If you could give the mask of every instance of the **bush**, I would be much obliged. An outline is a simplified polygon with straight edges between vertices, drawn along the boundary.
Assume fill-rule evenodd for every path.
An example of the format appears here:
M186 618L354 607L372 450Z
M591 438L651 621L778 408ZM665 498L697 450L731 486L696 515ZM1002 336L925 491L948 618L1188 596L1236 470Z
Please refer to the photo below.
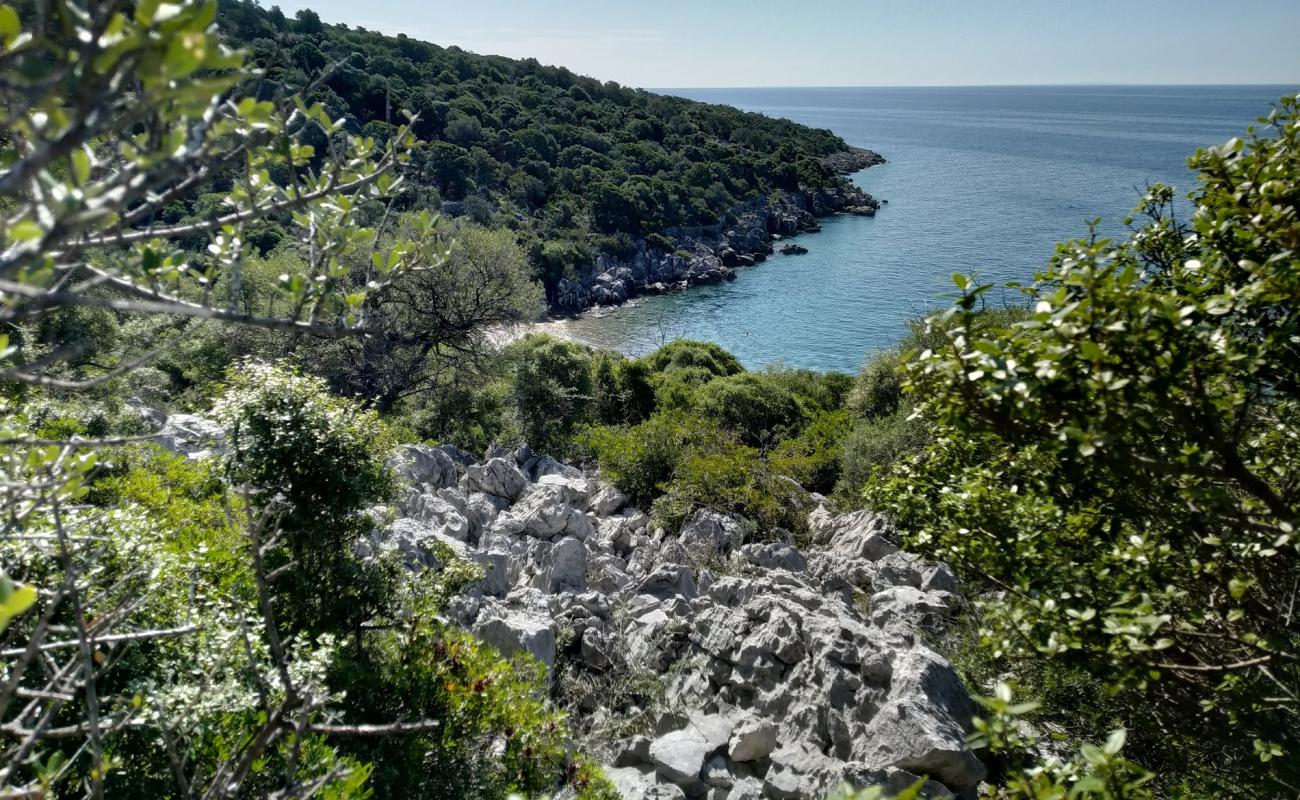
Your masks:
M774 470L797 481L810 491L828 494L835 488L840 476L845 449L844 441L850 430L850 420L846 411L825 411L817 414L798 436L781 441L773 448L770 459Z
M647 506L664 491L673 478L681 460L687 452L722 448L726 438L720 430L697 417L683 412L659 412L640 424L629 426L594 428L583 437L583 443L595 456L605 477L631 496L635 504Z
M539 334L531 334L506 348L506 357L510 364L508 403L520 438L538 452L546 452L561 456L568 454L576 427L590 419L593 390L592 361L590 351L580 345Z
M247 361L231 375L229 388L214 406L214 413L225 429L227 451L223 458L225 476L235 486L248 486L253 505L277 521L285 543L267 558L272 570L288 562L294 565L277 585L285 599L281 610L289 627L315 631L359 631L359 625L381 606L389 589L389 577L377 566L364 566L353 553L353 541L374 524L361 510L389 496L395 478L384 462L392 447L376 414L328 393L324 380L302 375L289 368Z
M770 445L801 429L803 422L802 409L792 393L769 375L757 373L743 373L727 377L717 378L704 385L695 394L693 406L697 412L713 420L752 446Z
M873 419L892 414L898 409L902 398L905 375L902 369L903 358L897 350L887 349L873 354L858 376L848 397L847 406L854 416L864 419Z
M700 508L713 508L742 515L757 524L760 536L780 529L800 535L806 527L806 515L809 510L804 490L787 476L778 473L758 449L732 441L726 441L720 446L695 449L681 454L666 492L651 505L654 520L669 531L677 530L690 515Z
M905 408L884 416L857 421L842 441L841 472L835 490L837 501L849 507L858 507L862 505L861 489L875 473L887 474L890 468L901 459L921 451L933 440L929 422L920 416L912 416L913 409Z
M710 376L719 377L734 375L744 371L738 360L715 343L683 339L666 344L643 358L650 370L656 373L666 373L689 367L698 367L704 369Z
M1017 662L1056 658L1091 672L1120 700L1133 749L1168 782L1184 778L1221 797L1273 795L1300 781L1300 618L1291 613L1292 582L1300 563L1300 386L1295 365L1300 362L1300 276L1294 246L1300 233L1293 200L1300 192L1300 103L1288 97L1270 118L1268 131L1196 154L1191 163L1202 173L1188 229L1171 216L1172 189L1153 187L1138 209L1146 221L1123 243L1092 237L1060 246L1049 268L1025 289L1033 311L1005 325L985 325L977 311L987 287L956 276L961 299L930 326L946 342L916 359L907 384L935 428L934 444L869 484L868 502L895 514L910 544L953 561L973 583L999 589L985 600L982 639L995 655Z

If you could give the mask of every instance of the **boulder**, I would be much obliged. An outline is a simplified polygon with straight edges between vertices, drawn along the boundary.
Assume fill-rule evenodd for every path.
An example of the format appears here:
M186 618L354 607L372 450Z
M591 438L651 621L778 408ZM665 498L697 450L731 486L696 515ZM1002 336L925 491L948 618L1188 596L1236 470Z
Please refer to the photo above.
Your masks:
M765 758L777 749L778 744L776 727L772 722L764 720L748 719L737 725L730 739L728 750L731 760L739 762L755 761Z
M463 467L473 465L476 461L475 457L471 454L451 444L442 444L435 448L451 458L453 462Z
M466 468L462 483L467 493L480 492L486 495L514 502L528 483L526 477L513 462L497 456L480 465L474 465Z
M698 510L684 522L676 540L689 552L697 556L710 557L716 555L725 555L740 547L751 534L752 526L737 516L709 508L703 508Z
M636 588L637 593L659 598L678 596L688 599L697 597L698 591L690 570L683 566L674 564L669 564L660 567L641 581Z
M401 479L407 483L438 489L455 485L457 478L457 466L451 457L441 449L422 445L406 444L399 446L388 462Z
M686 727L662 735L650 744L650 758L662 778L683 788L689 793L697 793L702 786L702 772L707 759L727 742L733 729L732 722L718 715L693 715L688 716Z
M523 532L539 538L548 539L565 530L575 515L582 516L568 504L568 493L565 487L541 484L532 484L522 495L518 501L507 514L518 526L517 532Z
M726 789L731 787L734 782L734 778L730 770L729 763L725 755L718 753L707 760L701 773L701 778L707 786Z
M631 766L627 767L605 768L605 774L623 800L685 800L685 794L680 787L672 784L661 784L657 782L654 772L641 770Z
M580 540L572 537L563 537L548 552L543 565L543 570L539 577L541 585L537 587L548 593L567 592L582 592L586 590L586 561L587 551Z
M677 730L664 735L655 740L650 747L650 757L657 774L665 780L679 786L688 791L694 791L701 787L700 775L707 757L712 749L708 741L694 731L688 730Z
M917 646L901 654L895 661L888 700L870 720L857 747L855 757L872 768L894 767L934 777L950 788L960 790L976 786L986 775L985 767L965 744L965 736L974 705L956 674L945 660L926 648Z
M750 563L761 568L772 570L779 569L791 572L804 572L807 568L807 564L802 554L793 545L779 542L746 544L741 547L741 554Z
M482 641L496 648L505 656L510 656L518 652L527 652L550 669L555 666L556 652L555 625L549 617L532 612L502 609L494 612L485 619L480 619L474 626L473 633Z
M151 440L164 449L191 459L198 459L224 451L225 445L224 431L219 423L201 416L186 414L174 414L166 418L162 427Z
M623 509L629 503L629 497L611 485L602 483L589 498L586 510L594 514L598 517L607 517Z
M650 764L650 750L651 740L644 736L633 736L614 743L613 749L614 753L613 763L615 767L623 767L640 766Z

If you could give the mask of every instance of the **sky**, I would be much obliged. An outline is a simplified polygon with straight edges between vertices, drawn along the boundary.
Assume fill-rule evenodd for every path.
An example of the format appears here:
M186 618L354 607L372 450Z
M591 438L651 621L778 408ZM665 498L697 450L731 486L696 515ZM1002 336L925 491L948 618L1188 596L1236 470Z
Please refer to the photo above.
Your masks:
M533 58L584 74L637 87L868 86L938 85L1300 83L1300 0L1092 0L855 0L564 0L278 0L287 15L310 6L325 20L461 47L477 53Z

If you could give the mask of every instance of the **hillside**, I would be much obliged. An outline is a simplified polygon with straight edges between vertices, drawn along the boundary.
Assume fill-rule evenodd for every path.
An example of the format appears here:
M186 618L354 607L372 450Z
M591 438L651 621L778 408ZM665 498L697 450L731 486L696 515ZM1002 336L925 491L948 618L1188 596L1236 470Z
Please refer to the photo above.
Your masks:
M459 49L322 22L314 12L302 11L293 19L245 0L221 0L218 20L229 44L248 49L266 74L257 92L267 97L277 84L299 89L333 63L328 79L307 99L320 102L351 129L385 139L406 110L419 115L413 131L422 140L406 173L416 187L403 201L516 232L552 306L571 309L618 301L648 286L718 281L730 277L732 268L769 251L768 233L815 229L814 217L853 207L870 214L876 205L839 175L880 161L875 154L852 148L831 132L757 114L626 88L527 60L475 55ZM734 242L725 239L725 226L741 224ZM631 274L598 278L621 267L631 267Z
M215 2L0 3L0 105L9 115L0 150L0 798L443 800L825 800L875 800L980 796L1005 800L1245 800L1296 796L1300 780L1300 313L1300 97L1282 97L1257 129L1193 155L1192 213L1174 215L1174 189L1148 186L1124 238L1065 241L1032 281L996 286L956 273L952 305L910 325L897 346L872 352L858 377L773 365L752 372L717 344L679 339L635 359L536 334L499 346L492 332L535 317L543 305L524 253L502 212L440 224L397 181L418 146L405 127L379 142L257 76L243 54L222 48ZM835 188L747 200L725 227L679 232L694 251L666 257L623 230L636 251L556 282L581 300L664 266L736 259L813 212L785 205L848 197Z

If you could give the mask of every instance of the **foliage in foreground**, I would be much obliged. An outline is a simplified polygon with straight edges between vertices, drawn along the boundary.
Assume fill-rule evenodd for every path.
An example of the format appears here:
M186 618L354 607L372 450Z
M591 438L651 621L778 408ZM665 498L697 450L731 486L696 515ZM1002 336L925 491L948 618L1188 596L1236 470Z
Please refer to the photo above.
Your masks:
M1266 121L1266 130L1199 153L1191 160L1202 176L1190 221L1174 220L1169 188L1153 187L1140 209L1146 220L1124 243L1092 239L1061 245L1049 269L1025 290L1032 312L1025 319L994 326L979 326L980 287L959 276L960 302L933 322L944 342L920 354L908 371L907 386L925 417L937 426L934 444L868 484L867 503L895 513L911 545L951 560L984 588L982 637L995 657L1031 664L1046 658L1093 674L1119 702L1117 723L1129 729L1132 757L1161 772L1162 781L1221 796L1270 795L1300 787L1300 619L1296 615L1300 506L1300 266L1296 250L1300 237L1300 106L1288 97Z
M66 2L0 4L0 102L7 116L0 153L0 641L6 662L0 694L0 792L8 796L366 798L376 784L414 776L406 796L441 796L438 786L456 784L467 798L553 790L570 779L564 727L533 664L510 662L465 636L423 623L417 665L380 657L393 625L415 625L406 609L435 613L457 568L427 583L407 583L383 554L364 559L355 545L375 524L365 510L388 495L387 435L374 413L327 393L323 381L283 368L242 362L227 391L222 373L244 351L275 352L302 359L308 340L381 341L407 355L397 329L413 320L431 347L402 360L419 384L447 351L476 349L487 321L514 318L536 305L515 245L475 230L458 286L429 308L426 278L448 262L433 215L395 211L415 140L408 125L389 126L380 140L360 134L284 85L239 86L255 73L217 37L214 3ZM149 413L125 398L136 392L156 403L215 402L228 448L215 469L139 444ZM430 695L409 694L385 717L363 716L344 701L375 681L400 687L405 670L441 670L449 679ZM586 767L584 794L602 791L598 773ZM382 674L356 668L372 655ZM389 736L404 747L369 748Z

